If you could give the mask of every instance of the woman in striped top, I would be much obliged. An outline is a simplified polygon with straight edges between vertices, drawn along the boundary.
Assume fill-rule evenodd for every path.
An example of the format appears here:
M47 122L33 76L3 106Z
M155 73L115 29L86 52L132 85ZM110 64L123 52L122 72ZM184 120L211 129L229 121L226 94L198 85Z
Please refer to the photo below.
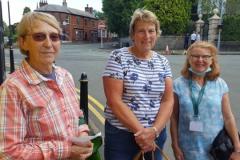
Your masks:
M172 112L173 101L172 80L172 75L170 66L168 60L163 56L152 50L155 44L160 31L160 26L157 17L150 11L141 9L137 9L134 13L130 25L130 36L133 42L132 46L114 50L110 55L103 76L104 89L107 101L105 111L106 122L105 125L105 160L132 160L134 156L141 150L145 152L145 159L151 159L149 152L155 150L155 141L161 149L166 139L166 131L165 127L166 123L169 119ZM156 151L155 153L158 160L162 159L160 153Z

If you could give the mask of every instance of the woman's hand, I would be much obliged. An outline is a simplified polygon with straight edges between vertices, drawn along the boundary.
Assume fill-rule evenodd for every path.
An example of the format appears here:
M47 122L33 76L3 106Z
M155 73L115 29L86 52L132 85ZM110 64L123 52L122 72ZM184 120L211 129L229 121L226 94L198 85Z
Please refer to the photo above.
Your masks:
M240 153L238 152L233 152L230 157L229 160L240 160Z
M79 143L76 145L77 144L73 144L71 147L70 159L79 160L84 160L90 156L92 154L93 150L93 143L92 145L91 141L87 141L89 142Z
M174 146L172 147L173 149L174 155L176 160L184 160L184 156L182 151L180 147L178 146Z
M135 140L136 142L143 151L146 152L155 150L155 143L154 141L156 137L156 134L154 129L150 127L151 128L144 128L133 135L135 135Z

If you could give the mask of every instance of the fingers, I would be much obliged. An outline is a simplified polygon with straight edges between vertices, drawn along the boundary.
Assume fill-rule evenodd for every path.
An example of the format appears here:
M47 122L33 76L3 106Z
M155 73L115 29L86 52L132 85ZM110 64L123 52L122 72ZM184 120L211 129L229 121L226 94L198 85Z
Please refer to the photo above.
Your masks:
M147 141L151 141L155 140L156 137L154 136L156 136L154 131L150 128L143 128L143 129L134 134L136 140L140 139L139 140L143 139L141 140L146 139Z
M142 134L143 130L141 130L139 131L133 135L136 137L137 137Z
M177 153L179 154L176 154L175 158L176 156L176 160L184 160L184 157L182 153Z
M79 159L84 160L93 154L92 153L93 150L89 151L91 152L84 153L80 155L79 154Z
M150 144L141 144L143 143L139 144L139 146L143 152L155 151L156 147L156 146L154 142Z
M149 133L147 129L144 129L140 131L133 135L135 135L135 140L136 142L142 150L147 151L151 150L151 151L155 149L153 148L155 148L153 144L155 139L154 136L149 135L151 134L147 134Z
M89 143L85 143L80 146L78 145L72 145L71 149L71 153L70 158L85 159L91 155L93 151L93 145L90 141Z

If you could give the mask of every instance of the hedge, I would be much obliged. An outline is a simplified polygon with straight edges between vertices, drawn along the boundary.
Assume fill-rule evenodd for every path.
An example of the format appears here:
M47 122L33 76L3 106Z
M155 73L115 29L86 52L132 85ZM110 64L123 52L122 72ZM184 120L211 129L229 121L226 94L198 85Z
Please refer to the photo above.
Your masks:
M240 15L228 16L227 14L225 17L224 15L223 22L222 39L222 40L227 41L240 41L240 31L239 27L240 25Z

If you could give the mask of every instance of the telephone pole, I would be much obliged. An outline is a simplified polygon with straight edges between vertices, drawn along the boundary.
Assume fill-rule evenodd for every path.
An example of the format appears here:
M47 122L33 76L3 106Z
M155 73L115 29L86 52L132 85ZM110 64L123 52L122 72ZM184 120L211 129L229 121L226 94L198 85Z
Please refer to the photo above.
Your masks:
M0 0L0 85L2 84L5 79L5 61L4 46L4 38L3 40L4 35L3 33L4 31L3 26L2 11L2 1Z
M10 73L14 72L15 68L14 63L13 46L12 47L13 42L12 33L13 33L13 29L11 25L11 21L10 10L9 0L8 3L8 11L9 25L9 44L10 58Z

